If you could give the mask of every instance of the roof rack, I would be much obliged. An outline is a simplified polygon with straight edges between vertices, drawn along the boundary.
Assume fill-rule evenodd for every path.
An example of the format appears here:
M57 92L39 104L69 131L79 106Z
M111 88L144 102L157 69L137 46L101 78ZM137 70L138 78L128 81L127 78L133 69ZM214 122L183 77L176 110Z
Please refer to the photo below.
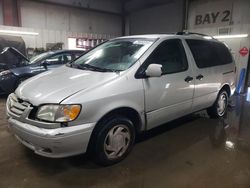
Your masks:
M212 37L210 38L214 39L212 36L200 33L192 32L185 31L181 31L181 32L174 33L177 35L199 35L205 37Z

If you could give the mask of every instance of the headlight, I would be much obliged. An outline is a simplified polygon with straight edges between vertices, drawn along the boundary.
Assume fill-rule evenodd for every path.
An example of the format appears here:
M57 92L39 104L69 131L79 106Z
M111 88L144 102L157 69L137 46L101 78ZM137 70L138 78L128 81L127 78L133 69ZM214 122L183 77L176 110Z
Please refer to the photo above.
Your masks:
M11 73L11 71L10 70L6 70L1 72L0 71L0 76L3 76Z
M81 110L81 106L79 105L57 105L51 104L53 105L44 105L40 107L39 107L36 117L37 115L37 118L45 121L54 122L67 122L75 120L78 116Z

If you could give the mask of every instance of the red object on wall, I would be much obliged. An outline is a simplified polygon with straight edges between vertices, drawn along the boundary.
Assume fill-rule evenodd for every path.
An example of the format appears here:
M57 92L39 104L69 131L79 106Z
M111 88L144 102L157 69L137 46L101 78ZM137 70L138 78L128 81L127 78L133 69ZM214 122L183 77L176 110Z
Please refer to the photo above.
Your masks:
M239 52L242 57L243 55L243 57L247 55L249 51L247 47L242 47L244 48L241 48Z
M2 8L3 16L4 25L11 26L21 26L20 6L20 0L1 0L2 4Z

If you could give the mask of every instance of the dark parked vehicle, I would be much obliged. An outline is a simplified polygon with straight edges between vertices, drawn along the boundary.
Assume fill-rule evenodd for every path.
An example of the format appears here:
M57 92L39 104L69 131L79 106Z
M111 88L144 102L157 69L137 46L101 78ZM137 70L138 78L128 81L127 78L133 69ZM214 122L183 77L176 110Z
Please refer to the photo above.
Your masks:
M16 36L0 35L0 52L7 48L4 47L11 47L18 50L21 54L25 54L26 48L25 42L23 41L22 37ZM15 54L11 53L5 53L4 55L0 55L0 72L4 69L8 69L10 66L18 64L21 60L22 62L22 58L17 57Z
M29 60L20 52L14 48L10 47L6 47L2 52L0 56L5 54L6 53L10 53L15 54L18 59L22 59L19 63L15 64L7 62L5 66L5 68L0 70L0 94L8 94L14 91L21 82L33 76L43 72L60 66L69 62L70 62L83 54L85 52L82 50L67 50L51 51L40 54L36 56L35 56Z

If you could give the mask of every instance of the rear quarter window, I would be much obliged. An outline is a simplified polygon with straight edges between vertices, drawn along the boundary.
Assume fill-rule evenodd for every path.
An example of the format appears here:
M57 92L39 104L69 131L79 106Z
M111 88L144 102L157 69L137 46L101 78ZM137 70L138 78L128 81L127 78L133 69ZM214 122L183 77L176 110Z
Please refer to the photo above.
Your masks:
M220 42L210 41L191 39L187 39L186 41L191 51L195 61L198 68L203 68L216 66L228 64L233 62L232 56L229 50L224 44Z

